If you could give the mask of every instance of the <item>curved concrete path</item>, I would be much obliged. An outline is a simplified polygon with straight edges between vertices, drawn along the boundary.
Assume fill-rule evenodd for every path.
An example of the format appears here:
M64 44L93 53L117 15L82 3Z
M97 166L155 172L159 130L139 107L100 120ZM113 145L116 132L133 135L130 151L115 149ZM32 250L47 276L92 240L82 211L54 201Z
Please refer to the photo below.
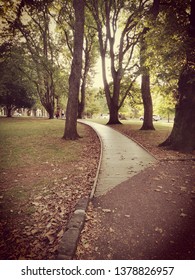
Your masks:
M99 136L102 143L102 155L99 174L97 182L94 196L98 196L106 194L110 190L119 184L133 176L150 165L156 162L156 159L139 145L127 137L111 128L107 126L89 121L85 120L79 120L80 123L86 124L93 128Z

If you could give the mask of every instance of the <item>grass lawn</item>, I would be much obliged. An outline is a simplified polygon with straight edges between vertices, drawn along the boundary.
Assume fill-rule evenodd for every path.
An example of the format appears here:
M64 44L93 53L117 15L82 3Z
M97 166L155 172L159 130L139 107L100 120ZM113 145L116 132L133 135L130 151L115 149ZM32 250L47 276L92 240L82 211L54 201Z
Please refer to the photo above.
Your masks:
M71 161L77 158L82 148L79 142L72 142L64 141L62 138L64 127L64 121L60 120L56 120L19 118L0 118L0 152L1 156L0 161L0 168L5 169L15 167L24 167L28 165L36 165L40 163L48 162L48 161L52 162ZM79 133L83 135L82 127L79 127Z
M82 138L76 141L66 141L62 139L65 122L62 120L53 119L55 120L28 118L0 118L0 200L0 259L16 259L20 258L35 259L53 259L57 249L58 242L62 236L69 218L79 198L89 195L96 175L96 171L99 158L99 141L97 135L88 127L78 123L78 133Z

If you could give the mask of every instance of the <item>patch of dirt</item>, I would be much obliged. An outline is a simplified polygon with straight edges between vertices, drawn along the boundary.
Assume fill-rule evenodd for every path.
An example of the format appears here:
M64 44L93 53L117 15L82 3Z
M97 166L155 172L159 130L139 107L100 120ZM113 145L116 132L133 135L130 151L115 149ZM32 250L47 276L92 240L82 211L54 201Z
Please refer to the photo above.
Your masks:
M76 161L68 163L58 162L54 162L50 159L45 162L41 162L34 167L14 168L8 172L4 170L1 175L0 181L1 185L0 196L0 259L55 259L57 252L59 242L62 237L69 219L74 210L76 204L80 198L89 196L94 182L99 161L100 149L99 139L91 128L85 127L86 134L84 138L77 140L82 142L82 152Z

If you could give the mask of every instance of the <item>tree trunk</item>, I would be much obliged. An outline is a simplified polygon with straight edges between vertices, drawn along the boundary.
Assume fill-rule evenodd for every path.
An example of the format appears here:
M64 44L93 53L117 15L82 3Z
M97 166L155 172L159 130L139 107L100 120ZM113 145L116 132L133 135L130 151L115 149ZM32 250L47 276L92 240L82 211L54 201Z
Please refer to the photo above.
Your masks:
M54 117L54 108L53 108L50 106L47 110L49 117L49 119L53 119Z
M151 94L150 89L150 75L149 70L147 66L145 66L146 55L147 45L145 38L145 34L149 31L148 30L146 27L142 36L140 43L140 64L142 73L141 80L141 93L143 102L144 110L144 117L143 124L141 128L141 130L154 130L153 121L153 107Z
M143 124L141 128L141 130L154 130L153 121L153 108L152 99L150 91L150 78L149 73L146 73L146 71L149 72L146 68L142 76L141 87L141 91L144 108L144 117Z
M109 111L110 115L109 120L107 124L121 124L120 120L119 122L118 109L118 105L114 103L113 99L111 99L111 101L109 105Z
M81 100L78 104L78 119L82 119L83 117L84 109L85 107L83 102Z
M84 74L82 83L81 88L81 94L80 101L78 101L78 119L82 119L83 117L83 115L85 107L85 98L86 94L85 96L86 90L86 82L88 70L87 71L85 66L85 72Z
M150 90L150 73L149 68L145 66L147 45L145 38L145 37L147 33L150 29L147 27L145 28L144 28L140 43L140 63L142 70L142 77L141 92L143 101L144 109L144 117L143 124L141 128L141 130L155 130L154 126L153 125L153 109L152 98ZM159 11L160 0L153 0L153 2L152 6L150 10L150 14L153 18L154 21L157 18Z
M84 71L82 79L81 90L81 94L80 99L78 103L78 118L81 119L83 118L83 114L85 109L86 89L87 80L87 76L90 69L90 53L92 49L92 45L90 45L87 38L86 39L85 46L86 44L85 51L84 67Z
M178 89L180 98L178 103L176 106L176 112L173 129L170 135L166 141L158 146L167 146L171 149L178 150L186 152L192 152L195 148L195 96L194 92L195 86L195 70L188 67L186 67L182 72L180 76L179 83L179 87Z
M80 84L82 65L82 54L83 46L84 24L84 7L85 5L83 0L73 0L73 4L75 12L75 22L74 43L73 58L72 62L71 71L69 79L69 91L68 102L66 112L66 118L65 129L63 138L68 140L75 140L79 138L77 131L77 125L78 105L78 101Z
M53 119L54 117L54 100L47 100L47 102L44 101L46 100L40 100L43 102L41 102L43 106L47 112L49 116L49 119ZM49 94L48 96L45 94L46 98L49 99L49 96L48 98Z
M7 117L10 118L12 117L12 107L11 106L7 106L6 109L7 113Z
M189 152L192 152L195 148L195 71L194 67L195 61L194 47L195 41L195 1L193 0L191 3L191 11L189 31L189 37L186 43L186 56L187 60L186 64L181 73L178 84L178 90L179 98L178 103L176 106L176 112L175 116L174 125L171 133L167 140L159 146L167 146L172 149Z
M120 87L121 79L120 75L117 73L116 73L113 76L113 85L114 83L113 90L113 96L110 101L109 107L110 117L108 124L121 124L121 122L119 120L119 116L118 112L120 107L119 106Z

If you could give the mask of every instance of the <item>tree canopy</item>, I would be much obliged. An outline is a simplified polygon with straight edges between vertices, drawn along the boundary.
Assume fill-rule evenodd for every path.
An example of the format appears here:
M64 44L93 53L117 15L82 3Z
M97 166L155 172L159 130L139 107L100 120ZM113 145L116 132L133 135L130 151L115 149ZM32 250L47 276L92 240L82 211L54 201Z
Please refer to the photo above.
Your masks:
M135 0L127 1L117 0L95 1L91 0L75 1L50 0L44 1L19 0L14 2L8 1L2 1L0 12L2 19L1 35L2 47L4 42L10 42L23 63L13 60L5 65L5 60L1 60L1 66L4 70L1 80L1 97L7 92L16 92L13 88L18 88L17 92L21 92L25 96L26 91L30 97L37 95L41 103L46 109L51 119L56 111L67 102L66 118L70 120L70 126L74 127L74 135L76 135L76 117L81 117L91 101L90 96L94 96L93 81L96 63L100 57L101 63L103 83L103 90L110 117L109 123L119 123L119 111L134 100L140 103L141 98L144 105L144 128L153 129L152 118L153 107L152 100L159 111L168 113L176 105L176 119L183 103L184 90L194 91L186 86L193 83L194 51L194 0L162 0ZM77 25L78 17L82 15L74 8L82 3L84 12L82 23L83 28ZM165 110L156 105L163 97L166 101ZM189 67L191 71L188 76L189 80L184 82L184 75ZM10 68L13 68L15 77L11 77ZM193 94L188 94L192 104L193 104ZM92 111L97 111L98 106L91 106ZM184 106L182 111L191 112L188 108ZM79 37L83 38L77 47ZM66 134L66 138L72 139L72 136ZM187 121L182 112L181 117ZM4 82L9 77L9 83ZM74 103L70 102L74 96ZM20 48L20 55L17 49Z
M0 66L1 70L0 83L0 104L6 107L7 115L9 117L11 117L14 110L20 108L32 108L36 101L35 95L32 93L33 88L33 84L30 85L28 80L24 77L19 69L25 69L25 61L20 60L20 56L21 48L17 48L13 47L11 43L6 43L0 46Z

